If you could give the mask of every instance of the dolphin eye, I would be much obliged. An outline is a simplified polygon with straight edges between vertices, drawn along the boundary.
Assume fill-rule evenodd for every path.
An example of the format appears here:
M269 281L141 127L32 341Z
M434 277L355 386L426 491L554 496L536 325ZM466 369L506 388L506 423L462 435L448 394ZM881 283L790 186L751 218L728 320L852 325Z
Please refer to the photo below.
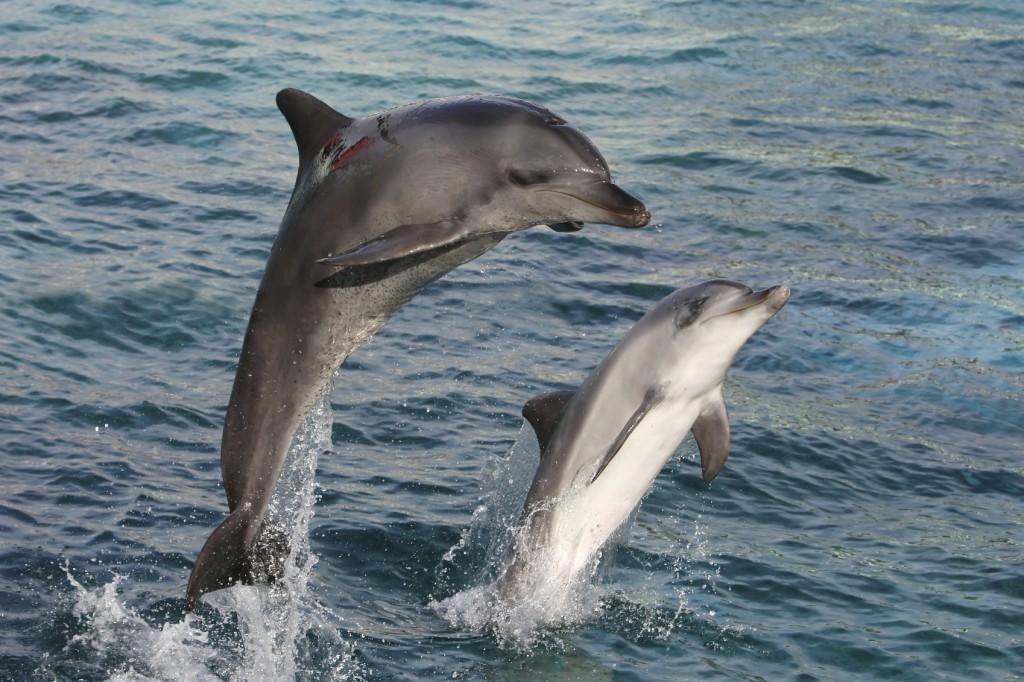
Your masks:
M514 169L508 173L509 180L515 185L522 187L538 184L547 183L550 179L550 174L543 171L529 171Z
M708 299L707 296L695 299L690 299L684 302L677 308L674 319L674 323L677 329L682 329L693 324L700 316L704 310L704 306Z

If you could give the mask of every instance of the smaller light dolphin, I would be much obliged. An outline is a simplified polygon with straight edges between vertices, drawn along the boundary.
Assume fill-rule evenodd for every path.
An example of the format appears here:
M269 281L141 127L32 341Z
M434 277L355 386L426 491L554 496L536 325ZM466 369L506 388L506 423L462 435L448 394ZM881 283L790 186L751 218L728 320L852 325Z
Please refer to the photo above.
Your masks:
M531 603L541 609L575 584L576 577L593 562L603 544L629 516L689 431L693 431L700 453L704 480L710 481L722 470L729 452L730 430L721 388L733 359L745 341L787 302L791 289L780 285L757 293L737 282L717 280L678 290L661 301L630 329L616 349L599 365L578 390L540 394L526 403L522 413L536 430L541 450L540 466L529 491L519 525L514 551L497 585L497 597L507 605Z

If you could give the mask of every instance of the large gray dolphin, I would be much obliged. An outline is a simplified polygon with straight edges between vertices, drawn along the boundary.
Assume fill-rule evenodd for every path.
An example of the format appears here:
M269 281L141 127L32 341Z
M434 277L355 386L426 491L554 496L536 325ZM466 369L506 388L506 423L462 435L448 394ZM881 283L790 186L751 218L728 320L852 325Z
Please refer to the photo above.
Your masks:
M361 119L348 118L307 93L287 88L276 99L295 136L299 155L297 179L255 299L228 408L221 445L221 468L230 514L208 539L194 566L188 585L186 608L191 611L202 594L234 584L259 579L261 552L253 547L292 440L305 415L324 397L341 362L428 283L493 247L510 233L543 223L560 231L577 230L585 221L640 228L651 218L642 203L612 183L604 157L582 133L548 110L525 101L498 96L439 99L404 106Z
M735 282L715 280L674 292L662 300L629 330L615 350L598 366L577 391L562 391L540 395L527 402L522 413L535 429L541 448L541 462L526 499L512 554L497 585L498 598L508 606L532 605L542 613L557 606L582 570L590 566L603 544L629 516L688 432L693 431L700 453L704 479L709 482L723 469L728 453L731 433L721 390L730 364L745 341L786 303L791 291L783 285L758 292Z

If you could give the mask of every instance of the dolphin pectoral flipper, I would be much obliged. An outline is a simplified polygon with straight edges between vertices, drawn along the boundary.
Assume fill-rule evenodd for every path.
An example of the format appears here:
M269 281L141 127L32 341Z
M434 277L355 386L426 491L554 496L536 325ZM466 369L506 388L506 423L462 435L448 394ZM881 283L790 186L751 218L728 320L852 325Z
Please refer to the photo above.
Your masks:
M728 457L730 444L730 430L726 405L720 393L712 401L707 404L695 421L691 430L694 435L701 457L703 479L707 482L712 481L723 468Z
M431 223L401 225L392 229L382 235L346 252L319 259L315 262L323 265L349 267L385 263L427 251L453 245L479 235L474 233L462 220L445 219Z
M647 415L653 408L661 402L664 397L664 389L660 386L654 386L647 391L641 404L628 420L602 459L598 468L591 481L593 484L614 458L635 428Z
M547 445L561 420L567 406L575 394L576 390L564 390L545 393L535 396L526 402L522 410L522 415L526 418L533 428L537 437L542 456L547 450Z

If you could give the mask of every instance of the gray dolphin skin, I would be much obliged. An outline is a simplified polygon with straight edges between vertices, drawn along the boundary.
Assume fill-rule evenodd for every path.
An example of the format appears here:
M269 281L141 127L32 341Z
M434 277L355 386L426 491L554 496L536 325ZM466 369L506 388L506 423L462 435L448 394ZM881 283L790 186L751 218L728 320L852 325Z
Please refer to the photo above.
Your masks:
M295 137L299 158L296 183L260 283L243 343L222 436L221 467L230 515L209 537L194 566L187 589L186 609L192 611L201 595L240 582L266 581L263 552L288 550L280 532L261 531L262 523L294 435L309 411L324 398L342 361L428 283L489 250L510 233L543 224L559 231L573 231L590 222L637 228L651 219L642 203L612 183L605 158L585 136L549 110L522 100L496 96L462 97L424 101L358 119L346 117L307 93L285 88L276 99Z
M629 330L615 350L595 369L578 390L543 394L528 401L522 412L536 432L541 449L541 461L524 505L514 550L497 585L497 597L507 604L531 603L542 609L562 594L593 561L603 544L631 513L691 429L699 448L704 480L711 481L722 470L729 452L730 430L721 388L733 359L748 338L789 301L789 287L779 286L757 292L735 282L715 280L675 291L660 302Z

